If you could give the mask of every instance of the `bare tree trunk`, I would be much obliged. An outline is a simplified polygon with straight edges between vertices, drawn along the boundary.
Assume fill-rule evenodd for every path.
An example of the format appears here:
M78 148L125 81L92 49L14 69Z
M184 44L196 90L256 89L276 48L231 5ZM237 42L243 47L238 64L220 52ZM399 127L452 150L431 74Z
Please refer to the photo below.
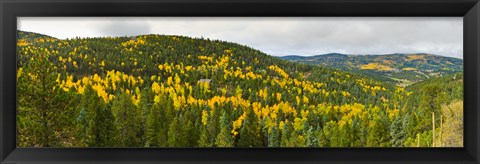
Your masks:
M443 146L443 117L441 117L440 132L440 143L439 143L442 148Z
M433 111L432 113L432 125L433 123L432 129L433 127L432 131L433 135L432 136L432 147L435 147L435 115Z

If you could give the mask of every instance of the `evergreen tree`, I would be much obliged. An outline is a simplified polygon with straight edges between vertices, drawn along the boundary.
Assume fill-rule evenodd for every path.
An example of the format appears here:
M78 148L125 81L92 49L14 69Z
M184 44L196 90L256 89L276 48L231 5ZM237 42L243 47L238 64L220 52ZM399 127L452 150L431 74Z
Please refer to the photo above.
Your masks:
M207 131L205 127L203 126L201 126L200 129L200 136L198 142L199 147L210 147L211 145L209 141Z
M115 119L115 124L117 129L119 133L118 135L119 141L119 146L124 147L132 147L141 143L141 138L140 136L142 131L141 124L141 111L137 109L135 105L132 102L129 94L125 93L121 93L115 99L112 105L111 109L114 115Z
M274 126L270 128L269 141L269 145L267 146L272 147L280 147L280 134L279 129L275 126Z
M406 135L405 131L405 127L403 127L402 121L401 117L396 117L392 122L392 124L390 124L390 135L392 139L391 141L391 145L395 147L401 147L405 141L405 135Z
M384 79L315 65L297 63L275 58L249 47L229 42L178 36L146 35L131 37L97 38L76 38L64 40L33 33L19 32L17 48L17 139L19 147L226 147L234 146L243 147L361 147L433 146L432 138L435 131L435 145L464 145L456 139L460 133L461 112L451 117L452 111L443 109L455 109L464 102L455 102L463 99L463 73L447 74L457 72L443 69L439 77L433 77L406 87L398 87ZM400 74L407 76L416 71L402 70ZM432 121L438 126L432 130ZM432 120L432 111L436 117Z
M262 145L261 141L260 130L258 121L257 117L253 111L249 110L248 112L247 110L247 114L240 131L240 139L238 145L240 147L258 147Z
M216 108L212 110L211 110L210 114L211 113L208 118L208 124L205 126L207 127L209 143L215 144L216 137L217 137L220 131L220 123L221 107L220 109L217 105Z
M309 147L318 147L318 139L315 134L315 132L312 126L310 126L306 134L306 146Z
M174 119L170 125L169 127L168 134L168 138L167 142L169 147L184 147L187 145L187 141L188 141L185 135L184 134L184 130L182 129L182 125L180 121L181 118L177 117L174 117Z
M221 118L220 129L221 129L219 134L218 134L216 138L215 145L218 147L232 147L234 143L233 141L233 137L231 134L231 129L232 131L231 124L229 124L227 117L226 112L223 112L223 114Z
M283 127L281 138L281 144L280 142L281 147L292 147L290 141L291 137L292 139L292 134L294 131L293 125L289 122L286 122Z

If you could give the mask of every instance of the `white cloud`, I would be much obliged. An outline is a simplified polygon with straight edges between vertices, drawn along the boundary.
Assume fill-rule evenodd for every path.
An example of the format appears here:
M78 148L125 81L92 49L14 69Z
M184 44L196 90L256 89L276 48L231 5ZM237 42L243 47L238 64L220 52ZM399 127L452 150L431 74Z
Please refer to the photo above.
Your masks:
M126 36L146 34L155 34L178 35L224 40L244 44L272 55L315 55L335 52L351 54L375 54L400 53L428 53L463 58L463 17L437 17L423 18L419 17L387 18L310 17L294 18L267 17L253 18L241 17L159 17L155 18L149 17L138 18L134 17L113 18L103 17L81 18L60 18L50 17L46 18L30 17L21 17L18 22L19 30L36 32L60 38L112 36Z

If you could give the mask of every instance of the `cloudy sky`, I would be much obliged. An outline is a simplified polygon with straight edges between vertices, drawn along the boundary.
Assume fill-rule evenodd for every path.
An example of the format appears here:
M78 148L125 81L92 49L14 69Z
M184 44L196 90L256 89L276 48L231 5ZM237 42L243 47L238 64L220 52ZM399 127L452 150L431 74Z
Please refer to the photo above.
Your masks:
M155 34L178 35L224 40L247 45L271 55L279 56L290 55L300 55L305 56L329 53L364 54L415 53L428 53L459 58L463 58L463 17L438 17L422 18L418 17L400 18L352 18L344 17L340 18L328 17L292 17L288 18L270 17L255 18L209 17L168 17L146 18L133 17L113 18L102 17L86 18L72 18L50 17L46 18L36 17L20 17L18 23L19 30L41 33L62 39L77 37L124 36L147 34Z

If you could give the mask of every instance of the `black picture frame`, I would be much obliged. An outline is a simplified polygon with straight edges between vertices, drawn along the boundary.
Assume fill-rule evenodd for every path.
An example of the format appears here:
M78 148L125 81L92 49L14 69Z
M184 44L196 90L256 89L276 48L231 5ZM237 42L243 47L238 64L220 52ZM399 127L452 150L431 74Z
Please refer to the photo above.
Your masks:
M478 164L480 160L480 132L479 92L480 48L480 2L476 0L296 0L283 1L277 0L221 0L217 1L207 0L102 0L98 1L90 0L35 0L0 0L0 44L0 163L112 163L459 163ZM334 17L345 16L358 17L362 16L383 17L405 16L410 17L434 17L443 16L464 17L464 102L465 106L464 121L464 148L191 148L37 148L16 148L16 48L17 17L23 16L73 17L120 16L244 16L252 17L257 16L278 16L295 17L330 16Z

